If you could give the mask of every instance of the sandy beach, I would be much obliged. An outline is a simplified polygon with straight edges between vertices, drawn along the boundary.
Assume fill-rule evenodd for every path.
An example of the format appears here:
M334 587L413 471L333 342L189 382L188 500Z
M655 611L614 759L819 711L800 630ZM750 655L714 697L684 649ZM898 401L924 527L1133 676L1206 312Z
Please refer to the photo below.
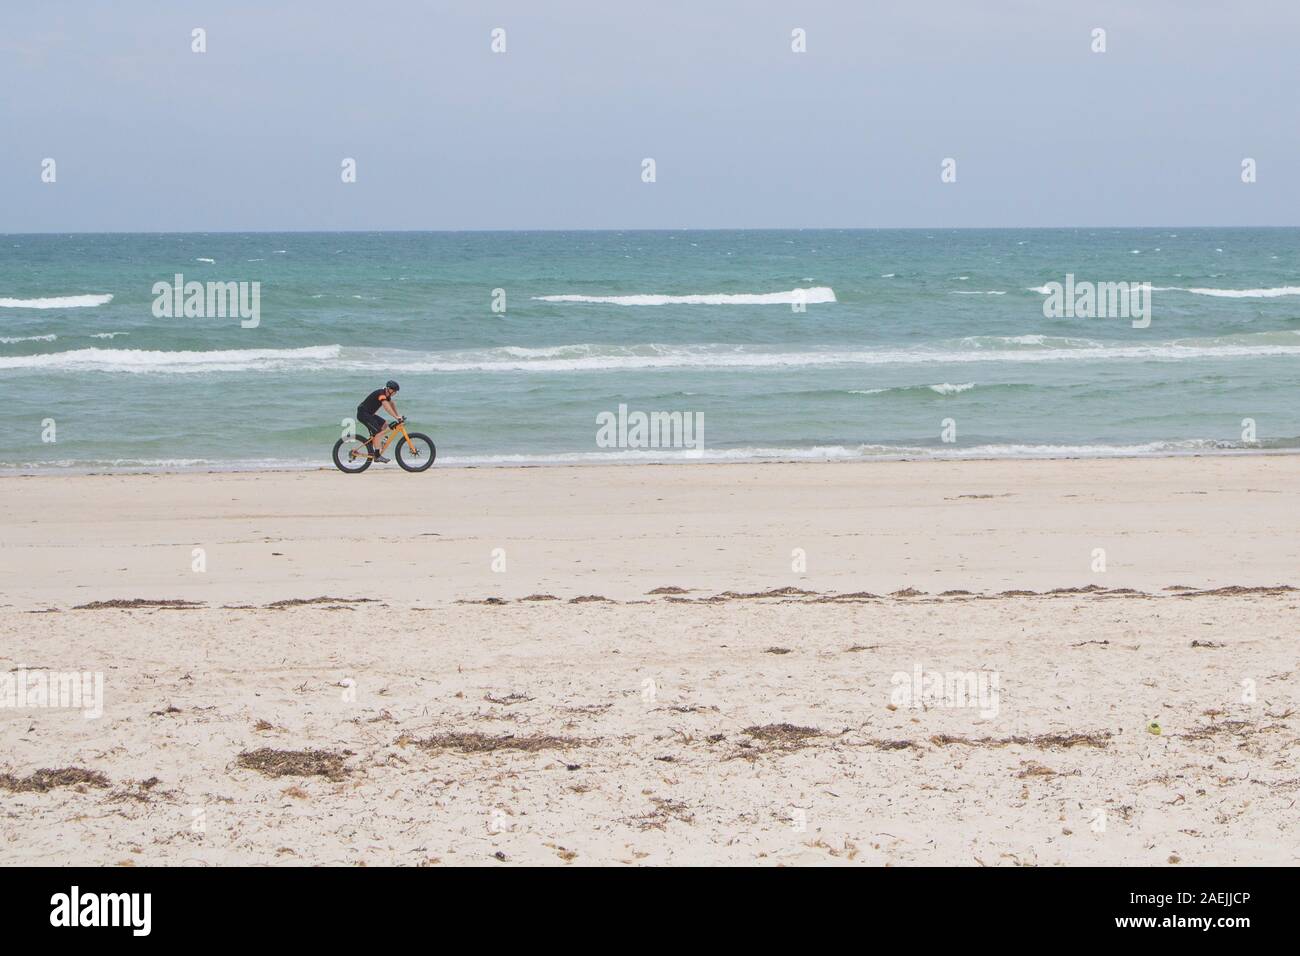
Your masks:
M14 680L52 672L100 675L103 705L0 707L0 862L119 864L484 864L809 863L1002 865L1296 863L1298 855L1300 458L1285 455L1147 459L444 469L413 476L391 469L353 478L329 472L2 477L0 481L0 669Z

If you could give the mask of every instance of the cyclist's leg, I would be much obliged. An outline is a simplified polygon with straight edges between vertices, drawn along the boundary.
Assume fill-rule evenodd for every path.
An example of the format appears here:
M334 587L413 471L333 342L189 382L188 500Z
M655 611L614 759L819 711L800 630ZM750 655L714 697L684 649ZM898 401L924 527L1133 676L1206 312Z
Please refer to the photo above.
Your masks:
M383 443L382 439L388 425L387 421L377 414L372 414L364 417L364 421L371 434L369 442L372 448L372 456L379 460L382 454Z
M366 444L372 447L373 453L378 454L380 444L378 440L383 430L383 421L378 415L365 413L358 409L357 414L357 420L368 429L369 435Z

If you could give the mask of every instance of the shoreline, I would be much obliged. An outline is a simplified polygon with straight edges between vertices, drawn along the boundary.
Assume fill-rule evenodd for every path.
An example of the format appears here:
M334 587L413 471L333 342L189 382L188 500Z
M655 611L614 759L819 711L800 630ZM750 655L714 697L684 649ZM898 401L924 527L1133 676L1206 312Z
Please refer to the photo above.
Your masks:
M807 457L695 458L684 455L675 458L641 459L568 460L540 458L536 461L461 461L438 458L434 470L591 468L598 467L748 465L827 465L988 462L1053 462L1146 460L1198 458L1300 456L1300 446L1279 448L1222 448L1139 452L1121 451L1114 454L971 455L941 454L926 457L910 454L845 457ZM188 467L116 466L108 470L94 466L40 467L26 468L0 463L0 479L40 477L95 477L185 475L268 474L337 472L331 463L288 460L281 467L272 462L243 467L236 465L225 467L211 465Z

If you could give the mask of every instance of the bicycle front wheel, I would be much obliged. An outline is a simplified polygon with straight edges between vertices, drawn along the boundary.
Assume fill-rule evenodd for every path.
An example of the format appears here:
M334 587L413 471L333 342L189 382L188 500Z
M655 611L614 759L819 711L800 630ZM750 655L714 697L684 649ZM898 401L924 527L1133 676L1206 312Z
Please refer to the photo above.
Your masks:
M421 472L426 470L433 464L436 457L436 449L433 442L427 435L411 432L404 438L398 441L395 452L395 458L400 467L409 472Z
M338 440L334 446L332 456L334 463L339 470L349 474L358 474L366 470L371 465L370 449L365 440L358 438Z

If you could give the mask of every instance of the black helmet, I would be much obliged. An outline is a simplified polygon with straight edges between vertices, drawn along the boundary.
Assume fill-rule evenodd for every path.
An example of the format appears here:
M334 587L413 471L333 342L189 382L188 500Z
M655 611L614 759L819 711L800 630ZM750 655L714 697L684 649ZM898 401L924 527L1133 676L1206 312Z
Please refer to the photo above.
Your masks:
M396 392L400 390L399 384L394 380L390 380L386 382L386 388L391 391Z

